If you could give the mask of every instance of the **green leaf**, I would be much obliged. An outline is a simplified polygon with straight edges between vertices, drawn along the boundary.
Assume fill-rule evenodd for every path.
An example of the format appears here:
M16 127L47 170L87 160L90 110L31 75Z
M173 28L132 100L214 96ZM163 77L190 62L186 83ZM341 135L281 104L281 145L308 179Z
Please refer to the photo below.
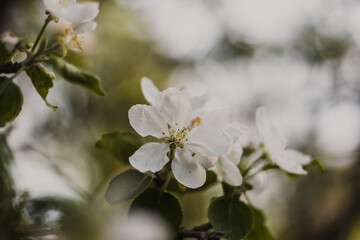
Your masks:
M48 96L49 89L53 87L53 80L55 79L55 75L53 73L49 73L45 67L44 67L40 64L36 64L29 67L26 71L27 75L29 76L35 88L39 94L43 99L47 105L55 111L59 108L58 107L51 104L46 100L47 94Z
M265 240L275 240L267 226L265 224L265 219L264 215L262 211L252 206L251 205L251 209L253 217L253 227L249 233L244 239L245 240L260 240L258 239Z
M110 183L105 195L106 200L111 204L115 204L132 199L133 198L145 190L151 182L152 178L150 175L147 175L136 170L128 170L113 178Z
M231 240L238 240L243 238L251 230L253 221L252 213L250 208L246 204L242 202L237 199L231 198L220 197L213 200L208 210L208 214L210 222L216 231L224 231L226 235L226 239Z
M214 171L208 170L206 173L206 181L203 186L199 187L200 188L193 189L187 188L178 182L176 179L172 178L169 183L167 187L167 189L168 191L176 193L180 195L183 195L187 193L197 192L205 190L217 183L217 175Z
M20 112L23 104L23 97L20 88L15 84L11 81L6 84L7 85L4 89L3 93L0 96L0 127L4 127L6 123L14 120ZM4 77L0 77L0 86L3 81L9 81L8 79Z
M167 220L174 230L178 229L182 221L183 213L180 204L178 200L175 196L168 192L155 188L148 188L134 200L130 208L130 213L137 209L142 209L156 212L166 220Z
M71 83L80 85L80 86L84 87L98 95L104 96L105 94L100 84L101 80L99 77L94 74L88 72L80 69L62 59L53 57L50 62L53 66L64 78L66 80Z
M133 133L127 132L122 132L118 131L116 132L110 133L102 135L101 139L96 142L96 147L100 149L106 150L112 153L117 158L127 163L130 156L134 154L134 152L140 148L142 144L141 138L137 135Z
M310 168L314 166L315 167L320 171L323 172L325 172L325 167L321 160L317 159L313 159L309 164L303 166L304 169L308 171Z

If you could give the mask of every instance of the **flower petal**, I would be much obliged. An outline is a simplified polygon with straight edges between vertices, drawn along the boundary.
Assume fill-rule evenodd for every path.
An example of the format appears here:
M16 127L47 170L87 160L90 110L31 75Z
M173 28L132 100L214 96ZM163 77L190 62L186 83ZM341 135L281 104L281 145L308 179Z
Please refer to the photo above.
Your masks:
M212 126L202 124L194 128L189 132L188 136L188 142L186 143L187 147L195 153L199 152L204 155L215 156L219 156L224 154L228 151L230 144L230 140L228 136L224 133L218 129Z
M239 122L233 122L228 125L229 126L225 129L225 133L229 136L232 141L237 141L240 137L242 134L246 133L249 129L248 127L244 125Z
M178 90L173 88L170 88L158 93L155 99L155 107L159 109L164 115L171 126L175 127L176 122L180 128L187 127L190 123L191 119L192 109L190 102L188 98L185 94Z
M173 174L178 181L185 186L189 188L197 188L201 186L205 183L206 179L206 171L195 159L192 155L191 152L183 149L177 148L176 153L171 165Z
M199 153L198 153L194 155L195 160L206 169L210 168L214 166L218 160L218 157L212 156L206 156L202 155Z
M155 105L155 99L156 95L160 92L157 87L156 87L151 79L144 77L141 80L141 86L143 94L145 98L151 105Z
M302 165L305 164L309 163L311 160L310 156L303 154L300 152L293 149L286 149L284 152L283 157L278 158L274 161L279 167L287 172L297 174L307 174L307 172L303 169Z
M241 184L243 180L240 172L236 164L225 156L223 156L219 158L218 165L218 169L219 169L224 181L229 184L235 186L237 186Z
M164 143L160 143L150 142L152 143L147 143L141 146L129 159L131 165L138 170L142 172L151 171L151 172L155 172L160 171L163 167L169 160L166 154L169 150L169 145L168 145Z
M268 153L273 159L277 158L281 158L285 149L287 145L287 141L283 136L281 133L275 126L268 118L266 113L266 109L263 107L261 107L256 110L256 121L259 134L265 146L265 148Z
M164 117L159 110L152 106L138 104L131 107L128 114L129 116L130 125L134 128L137 133L144 137L150 135L159 138L161 138L165 135L161 133L167 133L168 129L167 127L167 123L164 118Z
M66 20L74 24L78 24L91 21L92 20L98 15L99 11L99 3L97 2L87 2L85 3L78 3L72 6L67 7L61 9L57 16Z
M204 106L208 97L209 93L209 89L206 89L206 91L199 95L193 95L189 88L185 87L180 90L188 96L193 109L198 109Z
M221 129L225 129L225 127L227 127L230 121L231 109L231 108L227 106L225 107L220 108L210 111L200 111L199 113L201 118L202 117L203 118L203 122L208 125L210 125Z
M242 148L241 143L239 140L231 144L229 151L228 151L225 156L235 164L238 165L240 163L241 157L243 153L243 149Z
M93 21L88 22L82 23L75 25L72 26L75 32L79 34L80 34L84 33L89 32L96 29L97 25L97 23Z

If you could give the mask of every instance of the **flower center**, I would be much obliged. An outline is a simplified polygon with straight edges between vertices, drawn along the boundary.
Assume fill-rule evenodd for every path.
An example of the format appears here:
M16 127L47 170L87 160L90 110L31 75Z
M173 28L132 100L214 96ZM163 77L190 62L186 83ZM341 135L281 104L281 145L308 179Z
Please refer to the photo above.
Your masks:
M172 125L168 124L168 136L165 136L167 134L164 132L162 133L164 136L162 139L163 140L168 144L175 143L177 146L182 148L184 143L183 144L183 140L188 141L188 138L186 138L187 134L195 127L200 125L202 121L203 120L199 117L195 117L197 118L192 119L189 126L187 127L180 127L178 123L175 124L175 126L170 126Z

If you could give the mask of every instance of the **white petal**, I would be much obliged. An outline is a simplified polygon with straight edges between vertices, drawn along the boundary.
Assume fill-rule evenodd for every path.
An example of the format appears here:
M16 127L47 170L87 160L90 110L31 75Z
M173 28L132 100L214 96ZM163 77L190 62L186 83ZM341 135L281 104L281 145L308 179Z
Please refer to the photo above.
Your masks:
M200 113L204 123L221 129L225 129L228 125L230 121L231 109L231 108L226 106L215 110L209 111L204 111L201 113Z
M98 2L88 2L84 3L79 3L75 5L65 8L62 9L60 15L56 15L74 24L78 24L91 21L92 20L98 15L99 11L99 6Z
M152 143L147 143L141 146L129 159L131 165L138 170L142 172L151 171L151 172L155 172L160 171L163 167L169 160L166 154L169 150L169 145L168 145L164 143L160 143L150 142Z
M240 172L236 164L232 161L227 158L228 157L223 156L219 158L218 164L218 168L220 171L224 181L229 184L235 186L237 186L241 184L243 180Z
M74 25L72 26L75 32L79 34L85 33L93 30L96 29L97 25L97 23L93 21L89 21L91 22L79 23L81 24Z
M265 146L265 148L268 153L273 159L277 158L281 158L285 149L287 145L287 141L283 136L281 133L275 126L268 118L266 113L266 109L263 107L261 107L256 110L256 121L259 134Z
M164 117L159 110L152 106L138 104L131 107L128 112L130 124L137 133L144 137L150 135L159 138L161 138L165 135L161 133L167 133L168 129L167 127L167 123L164 118Z
M286 149L284 152L283 157L276 159L275 162L280 168L290 173L299 174L307 174L307 172L303 169L302 165L305 164L309 163L311 160L310 156L301 153L295 150L291 149Z
M225 156L230 160L237 165L240 163L241 158L243 151L241 144L241 143L239 140L231 144L231 146L229 150L226 154Z
M218 160L218 157L212 156L205 156L199 153L196 153L194 157L198 163L204 167L206 169L210 168L214 166Z
M59 17L61 17L60 15L62 14L62 10L63 8L60 4L58 0L43 0L44 5L46 9L50 11L51 13Z
M228 136L224 133L215 127L203 124L200 124L200 126L194 127L189 133L187 137L189 142L184 143L195 153L199 152L205 155L214 156L219 156L225 154L228 150L230 146L230 140Z
M151 105L155 105L155 99L156 95L160 92L156 86L154 84L149 78L143 77L141 80L141 86L143 94L145 98Z
M205 183L206 179L206 171L192 156L190 151L183 150L178 147L176 153L171 165L173 174L178 181L185 186L189 188L197 188L201 186Z
M170 88L158 93L155 100L155 105L164 115L171 126L175 127L176 122L180 128L189 126L191 120L192 108L190 102L188 98L185 94L178 90L173 88Z
M285 152L285 158L288 159L294 159L294 161L302 165L307 164L311 162L311 157L308 155L304 154L301 152L294 149L286 149Z
M244 125L239 122L232 122L226 127L225 132L230 138L233 141L237 141L240 137L242 134L246 133L249 129L248 127Z
M204 106L208 97L209 93L209 89L206 89L206 91L200 95L194 96L189 89L190 88L185 87L181 89L182 92L186 94L189 98L193 109L198 109Z

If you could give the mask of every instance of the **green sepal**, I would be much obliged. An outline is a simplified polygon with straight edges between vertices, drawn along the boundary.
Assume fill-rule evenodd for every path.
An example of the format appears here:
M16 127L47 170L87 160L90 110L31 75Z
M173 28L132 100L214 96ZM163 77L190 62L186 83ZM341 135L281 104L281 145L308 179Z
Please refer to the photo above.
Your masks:
M326 170L324 165L320 159L314 159L308 164L303 166L303 168L307 171L312 167L316 167L319 171L324 172L326 171L324 170Z
M96 143L96 148L106 150L113 154L116 158L125 163L129 163L129 157L134 154L136 150L140 148L142 144L141 138L137 135L133 133L127 132L122 132L118 131L114 132L101 135L103 136Z
M180 204L178 200L175 196L170 193L157 188L148 188L135 199L132 203L129 211L130 215L133 211L139 210L137 209L151 211L156 213L163 217L175 231L178 229L182 221L183 215L182 210Z
M53 80L55 79L55 75L53 73L49 73L45 67L44 67L40 64L35 64L26 69L27 76L28 75L32 82L35 88L39 94L43 99L47 105L55 111L59 108L58 107L51 104L46 100L49 90L49 89L53 87Z
M105 93L102 88L100 84L101 82L101 78L96 75L80 69L62 59L54 57L51 57L50 62L56 71L57 71L62 75L64 79L71 83L79 85L91 91L96 94L103 96L105 95Z
M2 89L3 87L3 92L0 96L0 127L1 127L5 126L5 124L12 121L17 117L20 112L22 108L23 102L23 96L19 87L6 77L0 77L0 85ZM6 84L3 82L7 82Z
M210 205L208 211L208 216L211 224L215 230L225 232L225 238L229 240L238 240L244 238L250 231L252 227L253 223L253 219L252 212L249 206L237 199L233 198L220 197L213 200Z
M205 190L211 187L217 183L218 179L217 180L217 175L214 171L208 170L206 172L206 182L200 187L195 189L191 189L186 187L179 183L176 179L172 178L169 182L168 187L167 185L167 190L171 192L178 193L176 194L183 195L189 193L197 192Z
M105 195L106 200L111 204L115 204L129 200L135 197L145 190L148 186L152 180L152 176L142 173L136 170L131 169L121 173L113 178L110 183Z

